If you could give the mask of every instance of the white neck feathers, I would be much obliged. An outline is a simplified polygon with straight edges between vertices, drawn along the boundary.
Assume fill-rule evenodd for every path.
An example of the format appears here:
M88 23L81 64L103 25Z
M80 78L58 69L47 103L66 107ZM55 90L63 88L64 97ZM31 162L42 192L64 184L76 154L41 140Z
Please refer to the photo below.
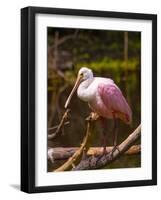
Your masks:
M81 83L77 90L77 93L78 97L84 101L88 102L90 98L89 92L90 94L89 87L92 82L94 78L92 77L86 80Z

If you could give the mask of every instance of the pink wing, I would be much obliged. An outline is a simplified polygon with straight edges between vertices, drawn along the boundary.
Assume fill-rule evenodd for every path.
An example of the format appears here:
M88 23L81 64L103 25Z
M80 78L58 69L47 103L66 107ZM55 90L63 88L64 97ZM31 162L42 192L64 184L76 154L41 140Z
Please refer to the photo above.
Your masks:
M120 89L114 84L100 84L98 87L98 91L102 100L104 104L107 108L108 109L113 113L114 113L116 117L122 119L125 123L130 124L132 120L132 114L131 110L129 106Z

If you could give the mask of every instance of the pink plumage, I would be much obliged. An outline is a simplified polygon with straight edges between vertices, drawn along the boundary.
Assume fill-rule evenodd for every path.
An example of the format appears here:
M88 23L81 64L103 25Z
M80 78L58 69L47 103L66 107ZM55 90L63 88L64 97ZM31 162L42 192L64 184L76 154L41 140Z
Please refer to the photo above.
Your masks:
M105 134L107 130L106 129L106 124L105 119L113 119L114 121L113 135L114 137L113 143L114 147L112 151L112 154L117 147L117 126L116 119L118 118L120 119L127 124L130 124L132 120L132 113L130 107L127 102L121 91L112 79L106 78L97 77L93 77L93 74L91 70L85 67L83 67L79 70L77 79L75 84L65 104L65 108L67 108L73 95L75 90L77 89L77 94L80 99L88 103L92 110L98 115L99 115L104 129L103 128L104 142L104 148L103 152L106 152L106 141Z
M124 121L125 123L130 124L132 120L132 113L130 108L120 89L113 83L112 82L107 84L106 83L102 83L98 84L97 89L97 94L93 100L89 102L91 108L99 115L105 118L118 118Z

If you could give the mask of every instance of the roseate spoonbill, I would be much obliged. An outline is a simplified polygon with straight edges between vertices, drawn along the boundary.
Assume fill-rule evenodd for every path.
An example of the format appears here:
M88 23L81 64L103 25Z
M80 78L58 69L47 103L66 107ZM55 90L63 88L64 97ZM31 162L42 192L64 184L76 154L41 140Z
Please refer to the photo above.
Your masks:
M65 108L67 108L76 89L77 89L77 94L80 99L88 103L90 107L93 111L95 113L100 117L103 128L104 148L103 153L107 152L106 151L106 144L105 140L107 128L106 129L107 125L106 120L109 119L113 119L114 121L113 143L114 147L112 153L117 147L117 125L116 118L121 119L124 123L129 124L131 123L132 119L132 113L130 108L126 100L121 91L112 79L99 77L94 77L91 69L84 67L83 67L79 70L78 75L75 84L65 104Z

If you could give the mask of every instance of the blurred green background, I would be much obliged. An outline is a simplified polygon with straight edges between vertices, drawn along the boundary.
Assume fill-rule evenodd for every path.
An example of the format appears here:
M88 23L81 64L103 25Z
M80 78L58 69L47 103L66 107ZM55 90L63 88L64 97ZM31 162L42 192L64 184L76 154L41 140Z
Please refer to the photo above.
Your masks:
M48 42L47 40L48 56L48 128L58 124L64 111L64 104L74 84L79 69L83 66L85 66L92 69L95 76L98 76L112 78L122 91L132 110L133 116L133 121L130 127L119 120L119 136L118 140L120 144L140 123L141 119L141 48L141 32L114 31L110 30L71 29L67 28L56 28L48 27L47 31L48 33ZM71 114L71 120L70 124L65 126L63 135L48 142L48 147L69 147L80 146L85 132L85 118L89 115L90 111L88 104L80 100L75 94L70 105L72 111ZM104 168L116 168L141 167L141 154L137 155L123 156L118 160L107 166ZM96 124L92 146L102 146L101 141L101 128L99 124ZM107 121L109 129L107 131L108 140L107 144L112 146L112 131L113 123L112 119ZM65 161L56 161L53 166L48 162L48 171L58 167Z

